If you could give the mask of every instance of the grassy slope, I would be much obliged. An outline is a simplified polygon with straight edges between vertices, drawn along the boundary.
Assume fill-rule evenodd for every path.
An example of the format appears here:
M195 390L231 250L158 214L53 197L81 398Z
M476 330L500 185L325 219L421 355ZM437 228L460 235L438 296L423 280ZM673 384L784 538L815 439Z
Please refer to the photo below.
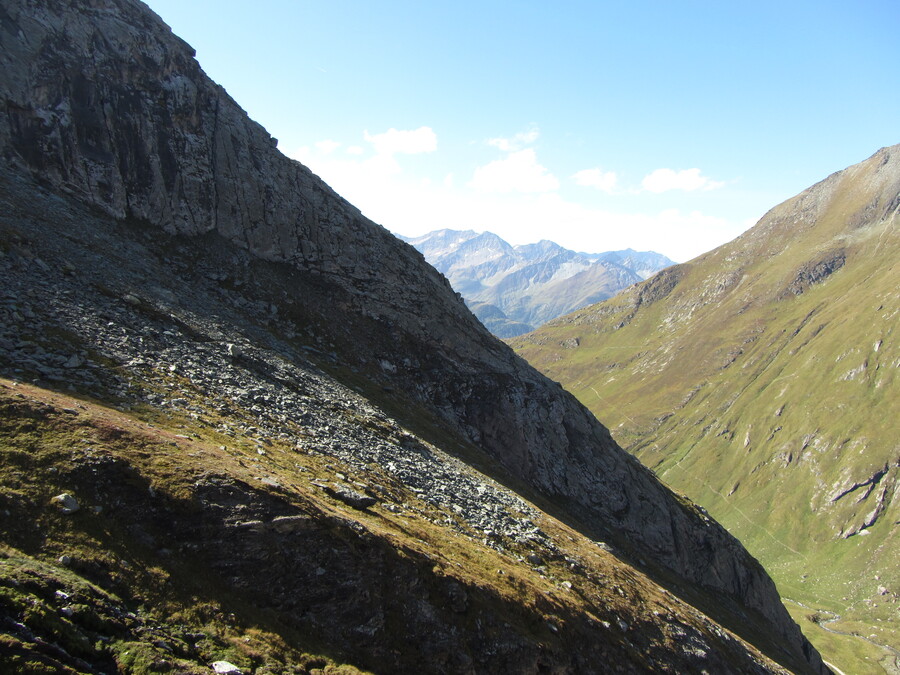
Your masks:
M12 672L90 672L99 665L121 672L161 672L210 673L208 664L220 659L267 673L294 666L297 672L357 673L356 667L337 665L314 641L301 639L292 631L273 631L271 617L256 615L242 603L239 620L232 612L240 602L240 594L227 588L182 551L155 550L128 528L147 519L158 499L178 511L192 511L190 484L202 465L234 470L238 451L227 452L201 439L198 425L151 415L143 421L113 409L8 380L0 380L0 467L0 494L4 516L0 554L0 614L4 620L0 664ZM133 493L140 509L91 483L100 471L92 463L119 465L118 488ZM79 498L79 512L61 514L50 498L65 491ZM28 631L16 630L9 620L19 621ZM36 639L21 639L30 632Z
M878 643L900 646L900 565L898 470L900 451L896 436L899 414L897 320L900 311L900 245L895 218L872 224L865 219L871 208L871 167L855 168L825 183L821 195L803 197L773 211L767 222L737 240L605 303L571 315L513 343L526 359L571 390L613 430L615 437L669 484L703 505L739 537L770 571L784 596L841 615L830 627L875 635ZM837 251L845 257L845 265L819 283L803 284L804 274ZM863 485L835 501L836 495L887 470L872 488ZM852 663L846 672L864 672L869 664L843 652ZM872 526L864 529L880 496L885 508ZM826 659L837 638L818 641ZM824 198L828 208L817 212L815 206ZM872 660L880 652L863 648Z
M126 411L17 382L0 379L0 506L4 514L0 552L0 620L25 623L38 639L27 641L5 623L0 631L0 666L27 672L91 672L84 662L128 672L208 672L212 660L228 660L249 672L356 673L366 654L334 651L327 636L257 604L251 588L206 566L209 557L190 553L197 547L153 526L153 514L162 509L181 524L200 519L196 483L211 472L286 504L333 533L335 544L358 535L396 552L399 560L420 570L425 586L415 591L418 598L433 595L451 581L468 590L470 610L459 616L462 623L495 610L550 651L575 649L566 641L590 638L596 644L625 645L635 662L650 667L654 655L678 638L677 626L695 625L717 643L725 635L701 616L585 538L548 517L541 525L561 547L537 568L522 562L529 549L515 546L504 554L484 545L411 492L372 471L364 480L381 486L383 501L404 504L400 512L378 506L365 511L354 510L313 487L311 480L335 481L350 471L333 458L300 452L292 445L271 444L261 456L255 443L219 433L227 419L192 418L150 409ZM65 490L78 496L82 507L76 514L62 515L49 498ZM113 489L103 475L111 466L116 472ZM404 594L402 585L379 592ZM633 647L617 626L626 626ZM314 563L294 559L297 567Z

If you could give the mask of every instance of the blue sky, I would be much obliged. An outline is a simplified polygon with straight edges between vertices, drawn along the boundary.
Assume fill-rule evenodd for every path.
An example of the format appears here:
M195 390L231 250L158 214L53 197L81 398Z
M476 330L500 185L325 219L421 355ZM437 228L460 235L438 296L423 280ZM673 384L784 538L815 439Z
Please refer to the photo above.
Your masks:
M316 0L151 0L147 3L196 51L201 67L278 140L280 151L303 162L372 219L397 233L413 236L443 227L493 231L515 244L550 239L575 250L594 252L624 248L657 250L681 262L734 238L772 207L832 173L900 141L900 4L893 0L742 2L703 1L553 2L532 0L475 2Z

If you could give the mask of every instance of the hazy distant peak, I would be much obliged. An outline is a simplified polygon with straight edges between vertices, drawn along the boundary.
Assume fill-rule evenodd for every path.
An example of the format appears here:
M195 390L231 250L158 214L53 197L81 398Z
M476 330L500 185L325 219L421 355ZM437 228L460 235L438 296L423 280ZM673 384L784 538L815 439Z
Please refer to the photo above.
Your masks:
M435 268L446 276L453 286L466 300L472 310L492 332L502 337L510 337L524 333L558 316L609 297L674 263L664 255L653 252L639 252L629 249L604 253L586 254L567 249L549 239L513 246L494 233L442 229L407 241L417 248Z

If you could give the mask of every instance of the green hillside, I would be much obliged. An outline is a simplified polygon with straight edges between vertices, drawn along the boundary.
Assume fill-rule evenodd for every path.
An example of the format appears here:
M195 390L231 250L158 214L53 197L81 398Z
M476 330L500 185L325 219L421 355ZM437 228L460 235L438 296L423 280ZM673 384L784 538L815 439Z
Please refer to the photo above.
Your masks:
M569 389L612 429L614 436L670 486L687 494L735 533L766 566L785 598L798 602L798 613L829 629L857 633L878 644L900 649L900 398L898 394L900 291L898 212L900 205L900 146L894 146L825 180L769 212L755 227L734 241L688 263L670 268L619 296L554 321L543 328L510 342L521 355ZM825 657L846 672L896 672L897 652L804 626Z

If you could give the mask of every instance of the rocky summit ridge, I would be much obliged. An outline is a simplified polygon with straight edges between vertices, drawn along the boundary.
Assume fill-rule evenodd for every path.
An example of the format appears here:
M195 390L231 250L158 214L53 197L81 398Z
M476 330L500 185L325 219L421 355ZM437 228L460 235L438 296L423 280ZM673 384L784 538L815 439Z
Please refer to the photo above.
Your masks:
M139 668L139 654L157 669L188 670L223 649L251 672L307 672L340 661L371 670L585 672L610 663L623 672L720 669L742 672L779 671L770 658L800 673L826 670L780 603L773 582L732 536L689 502L673 495L615 443L588 411L485 330L449 285L416 251L368 220L303 166L280 155L274 140L202 72L191 49L136 0L22 1L0 3L0 149L2 172L0 368L3 382L3 645L21 658L79 672ZM60 511L67 489L83 509Z
M556 317L605 299L675 263L662 255L654 252L640 252L629 249L592 254L574 252L548 240L530 244L513 246L493 233L442 229L417 237L403 239L416 247L435 268L447 277L454 289L461 294L474 314L498 337L507 338L523 334Z

